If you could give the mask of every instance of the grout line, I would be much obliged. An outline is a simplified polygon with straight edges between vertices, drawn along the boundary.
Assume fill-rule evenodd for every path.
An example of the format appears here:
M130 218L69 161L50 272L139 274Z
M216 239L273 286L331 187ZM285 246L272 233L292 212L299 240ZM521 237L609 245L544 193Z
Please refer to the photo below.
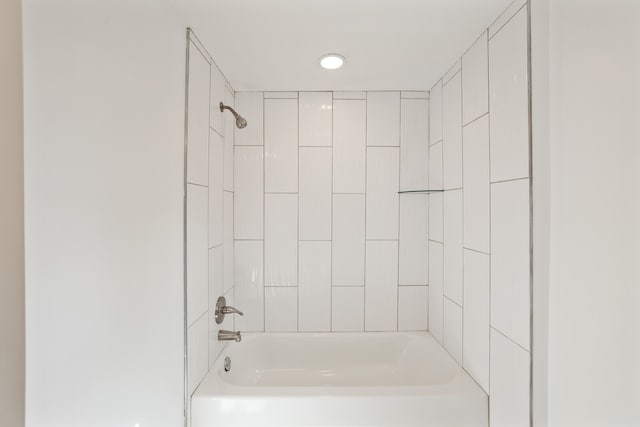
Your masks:
M509 341L517 346L524 351L530 354L530 351L525 348L521 345L519 344L510 337L498 329L494 326L490 326L490 329L498 333Z
M463 129L468 126L478 121L486 116L488 117L489 113L488 110L487 112L473 119L467 123L465 124L463 124Z
M516 178L502 180L489 182L491 183L489 184L498 184L511 182L518 181L528 180L529 179L528 175L527 177L524 177Z
M526 1L518 10L514 12L510 18L494 32L494 34L487 40L491 41L495 36L499 34L502 29L514 19L516 15L518 15L522 9L528 8L529 1ZM489 29L507 12L510 7L515 1L515 0L498 16L498 17L489 27Z
M490 256L490 253L481 251L479 250L474 249L463 246L463 249L466 250L477 253L485 255Z
M208 188L208 185L201 184L190 182L187 181L186 183L187 185L191 185L203 188Z

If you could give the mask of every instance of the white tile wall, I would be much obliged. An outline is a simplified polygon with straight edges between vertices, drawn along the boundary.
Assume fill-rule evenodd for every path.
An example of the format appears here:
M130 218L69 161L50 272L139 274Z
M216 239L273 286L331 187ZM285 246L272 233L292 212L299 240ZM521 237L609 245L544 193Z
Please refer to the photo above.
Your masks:
M233 165L234 161L234 139L235 129L236 129L234 116L228 112L224 112L224 166L224 191L234 191L234 169ZM225 89L225 104L234 107L235 103L234 94L229 89Z
M423 194L402 194L400 197L400 217L399 226L400 230L399 247L399 285L428 285L428 196Z
M429 210L429 239L435 241L442 242L444 233L443 229L444 225L443 218L443 193L433 193L429 195Z
M354 100L334 100L333 109L333 193L365 193L366 171L366 101Z
M444 189L462 188L462 102L461 73L458 72L446 83L443 89L443 181Z
M456 360L462 365L463 357L462 351L463 349L463 312L462 307L445 297L444 300L444 311L443 315L444 319L443 324L443 345Z
M225 190L223 199L224 208L223 243L224 276L224 291L226 292L233 288L234 282L234 261L233 263L234 238L233 234L234 226L233 220L234 214L233 193Z
M236 318L236 324L237 329L245 331L264 331L264 314L263 245L263 241L240 241L236 240L234 252L235 299L238 309L244 312L244 316Z
M400 146L400 92L394 91L388 92L367 92L367 146Z
M298 285L299 311L299 319L298 330L303 331L331 331L331 241L301 241L299 248L299 281Z
M398 331L420 331L428 329L428 286L399 286L398 291Z
M398 285L398 241L367 241L366 248L365 325L365 331L390 331L397 330L397 310L389 310L389 307L397 307Z
M365 256L365 195L353 194L333 194L333 228L332 251L332 286L364 286Z
M300 163L299 180L299 240L331 240L332 200L332 151L330 147L300 147L299 158Z
M368 147L367 152L367 185L366 204L367 208L366 225L367 239L398 239L399 203L399 149L394 147Z
M270 332L293 332L297 331L297 299L298 287L267 287L265 290L265 331Z
M463 303L463 197L462 190L445 191L443 196L444 202L444 290L444 295L461 306Z
M488 47L487 34L485 30L482 34L462 57L462 80L463 102L462 107L463 124L467 124L488 112Z
M223 240L223 214L224 158L224 142L223 138L211 129L210 133L209 146L208 201L209 229L209 247L213 247L222 244Z
M426 189L428 185L428 159L429 153L428 134L429 130L428 125L428 109L429 101L426 99L401 99L401 133L400 156L400 190L415 190Z
M332 146L332 108L333 98L331 92L300 92L299 97L299 124L300 128L299 135L299 146Z
M219 108L219 103L224 101L225 105L228 100L225 99L225 79L219 68L214 64L211 65L211 84L210 107L210 118L209 123L210 127L220 134L224 135L224 118L226 113L221 112Z
M489 253L490 227L489 149L489 120L486 115L463 128L463 151L464 157L463 161L464 211L464 247Z
M207 187L191 184L187 184L187 267L187 290L188 324L191 325L208 310L208 256L207 233L208 221L207 216L208 200Z
M442 80L440 80L431 88L430 95L429 120L430 133L429 138L430 144L436 143L442 140L443 134L443 107Z
M332 331L339 332L353 332L364 331L364 287L334 287L332 290Z
M209 298L209 309L208 313L209 321L209 357L208 355L209 367L213 363L219 354L223 347L223 343L217 340L217 331L222 328L215 323L215 310L216 300L218 296L226 295L224 291L223 272L223 247L220 245L209 250L209 286L208 290ZM225 330L229 324L233 325L233 316L225 318ZM227 293L233 296L233 289ZM228 301L231 306L232 304Z
M188 126L187 173L187 182L206 186L208 182L208 167L207 163L208 155L209 120L209 98L210 64L192 44L190 44L192 53L189 57Z
M244 129L235 129L235 145L263 145L263 122L264 118L263 111L263 92L239 92L235 94L235 100L236 108L247 121L249 125Z
M264 197L263 148L250 146L235 146L235 169L234 220L235 226L234 239L263 239L263 221Z
M294 99L264 99L264 121L265 191L269 193L276 193L298 192L298 101Z
M297 286L297 261L298 239L298 194L265 194L265 238L264 242L265 258L265 286Z
M429 330L433 336L441 342L443 341L443 247L442 243L430 241L429 246Z
M208 371L208 354L209 350L208 329L208 316L204 313L196 322L188 328L187 335L188 363L188 369L187 382L189 396L193 393Z

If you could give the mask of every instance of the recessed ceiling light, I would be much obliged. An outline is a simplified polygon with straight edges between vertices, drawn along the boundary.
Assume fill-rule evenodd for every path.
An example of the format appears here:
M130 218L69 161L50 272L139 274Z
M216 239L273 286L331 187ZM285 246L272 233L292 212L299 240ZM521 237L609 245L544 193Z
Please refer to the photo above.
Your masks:
M324 68L330 70L334 70L342 67L345 61L344 57L338 54L326 54L320 58L320 65Z

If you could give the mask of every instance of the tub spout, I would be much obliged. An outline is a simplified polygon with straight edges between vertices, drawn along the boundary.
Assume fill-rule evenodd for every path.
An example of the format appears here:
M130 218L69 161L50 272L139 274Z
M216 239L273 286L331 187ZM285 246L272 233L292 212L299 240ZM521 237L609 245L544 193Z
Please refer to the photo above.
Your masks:
M240 342L241 340L241 332L239 331L235 331L219 330L218 335L218 340L221 341L231 341Z

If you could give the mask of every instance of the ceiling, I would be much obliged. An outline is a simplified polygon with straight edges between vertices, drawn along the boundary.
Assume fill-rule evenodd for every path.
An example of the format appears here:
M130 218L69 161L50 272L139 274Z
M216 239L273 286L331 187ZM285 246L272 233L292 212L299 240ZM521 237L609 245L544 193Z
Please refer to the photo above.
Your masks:
M206 30L209 48L215 60L236 90L428 90L508 5L512 0L211 0L207 7L215 16ZM334 71L323 70L318 63L319 57L327 53L340 53L347 58L346 66Z

